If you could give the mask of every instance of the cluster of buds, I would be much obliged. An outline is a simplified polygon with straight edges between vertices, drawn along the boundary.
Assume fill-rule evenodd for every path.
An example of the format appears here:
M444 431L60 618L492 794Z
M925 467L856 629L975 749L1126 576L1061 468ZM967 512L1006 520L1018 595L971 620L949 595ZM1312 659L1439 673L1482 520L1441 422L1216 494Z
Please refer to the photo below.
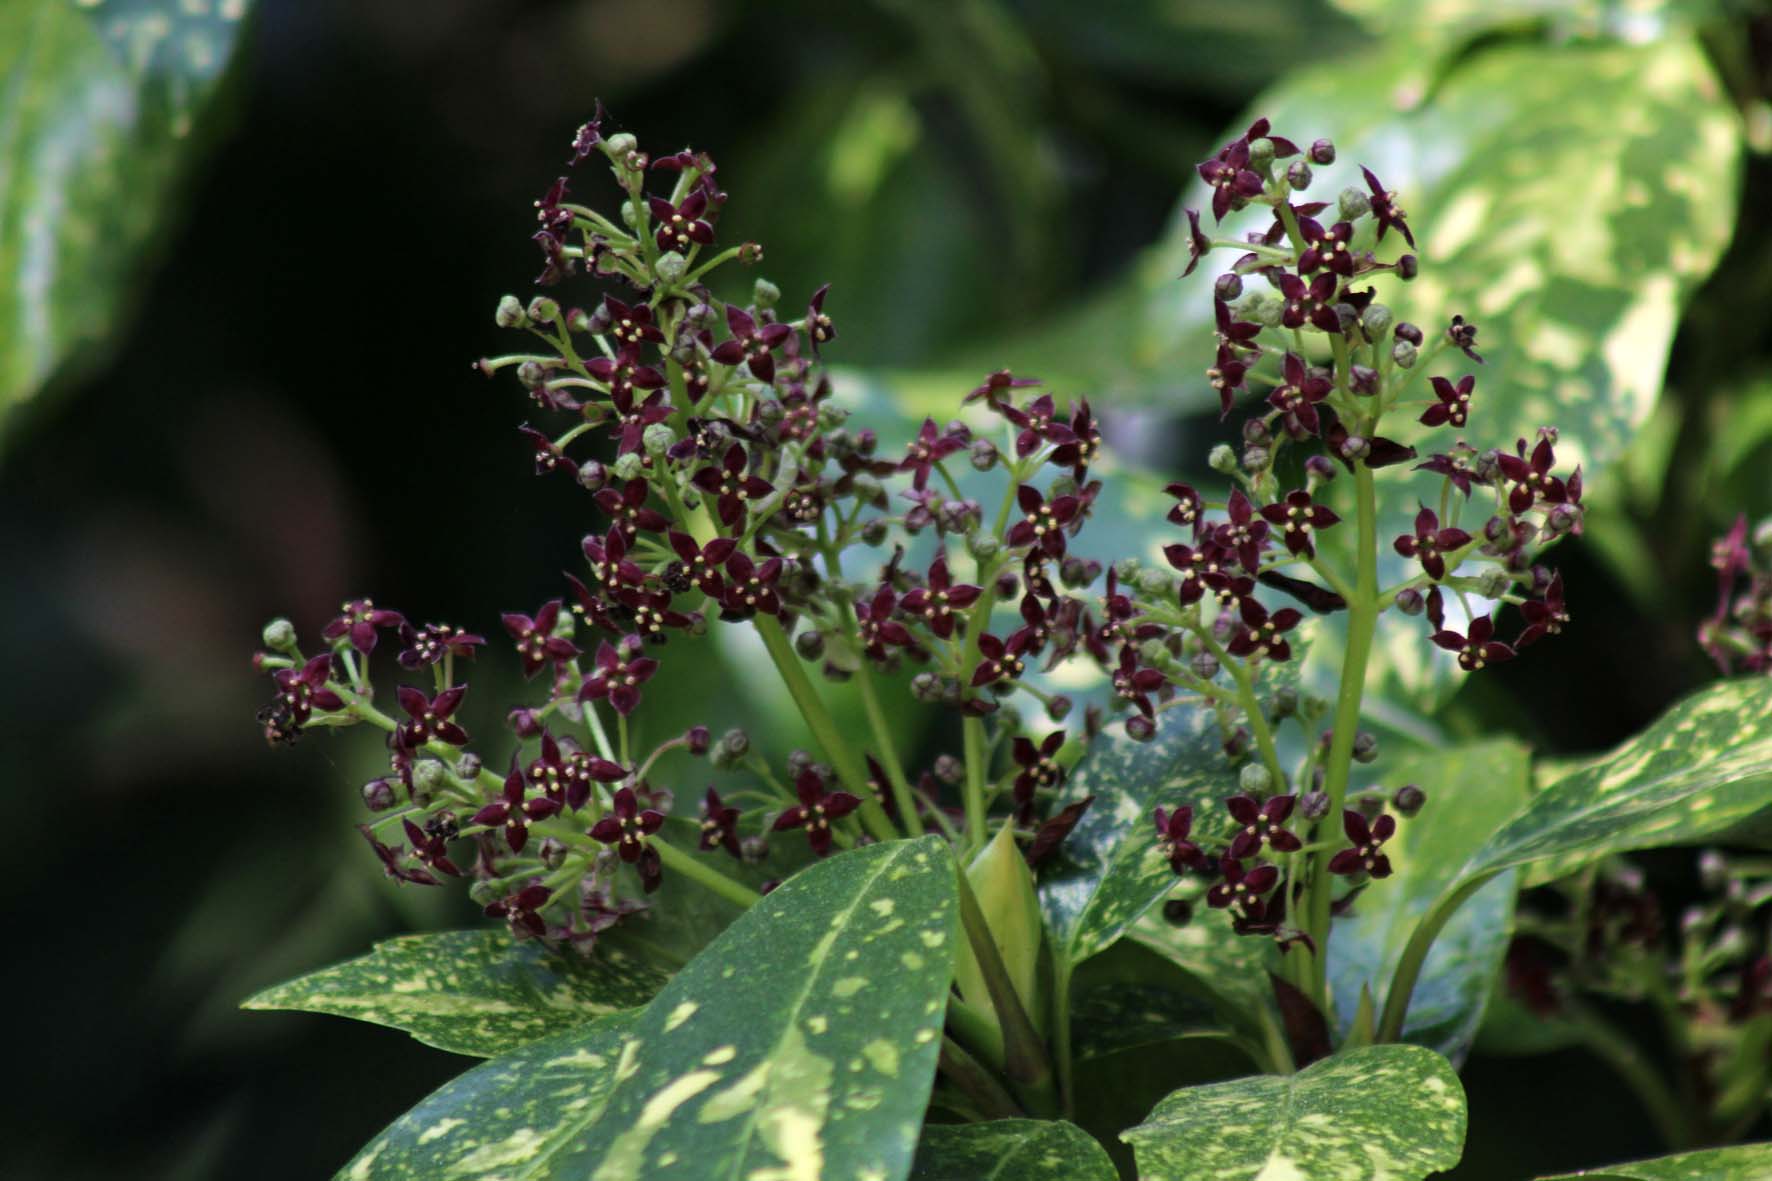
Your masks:
M1711 564L1717 574L1717 598L1714 612L1698 629L1699 643L1726 676L1739 669L1757 673L1772 670L1772 521L1762 523L1750 534L1745 514L1712 547Z

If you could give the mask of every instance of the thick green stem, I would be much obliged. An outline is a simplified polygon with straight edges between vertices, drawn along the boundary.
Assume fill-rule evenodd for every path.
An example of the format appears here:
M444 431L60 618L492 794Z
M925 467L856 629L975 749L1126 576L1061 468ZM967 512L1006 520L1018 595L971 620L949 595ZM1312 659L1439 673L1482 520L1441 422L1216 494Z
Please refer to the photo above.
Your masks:
M869 833L880 840L892 840L898 836L883 808L874 797L856 747L845 740L803 669L784 630L773 616L759 613L753 622L790 694L816 740L846 789L862 800L859 814Z
M665 869L688 878L743 908L748 908L762 898L758 893L721 873L692 854L659 840L652 840L650 845L659 855Z
M880 703L865 656L857 669L855 677L869 722L881 754L881 760L900 818L901 825L910 836L923 834L924 828L912 789L905 774L892 737L889 722Z
M964 796L965 824L967 844L972 848L981 847L985 841L987 824L985 790L987 776L984 727L982 719L968 716L963 722L963 749L966 771L966 788Z
M1354 464L1357 506L1357 579L1348 603L1348 628L1329 753L1325 767L1325 789L1330 801L1325 824L1340 824L1351 769L1354 740L1358 730L1368 661L1375 634L1379 605L1377 569L1377 507L1373 472L1362 463ZM1313 996L1324 1012L1328 1012L1326 969L1332 887L1328 867L1333 852L1325 848L1314 856L1312 874L1308 884L1308 926L1319 953L1313 957Z

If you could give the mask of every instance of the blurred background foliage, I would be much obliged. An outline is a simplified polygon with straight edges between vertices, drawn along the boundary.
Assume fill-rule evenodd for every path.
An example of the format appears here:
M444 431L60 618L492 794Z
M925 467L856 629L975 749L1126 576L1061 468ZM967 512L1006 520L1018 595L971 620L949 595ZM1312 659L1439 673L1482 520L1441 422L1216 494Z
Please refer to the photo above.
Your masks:
M1594 509L1584 543L1561 551L1576 622L1559 643L1459 689L1434 666L1391 661L1381 712L1417 736L1509 729L1556 756L1616 742L1710 673L1690 637L1712 601L1706 547L1737 513L1772 514L1772 234L1753 213L1772 196L1772 17L1748 0L942 0L722 2L715 0L8 0L0 13L0 627L11 673L0 681L0 784L20 829L6 898L13 1038L26 1073L0 1159L8 1178L321 1176L462 1062L389 1031L318 1017L237 1013L246 993L402 930L473 921L460 892L395 890L349 829L378 744L321 733L273 757L250 719L263 693L246 662L265 618L284 612L310 634L351 594L484 630L556 593L589 519L566 486L531 482L517 387L483 382L468 362L501 346L491 307L536 271L530 203L563 168L566 141L600 98L655 150L692 143L713 153L732 197L721 235L759 240L789 304L828 280L848 389L938 414L987 370L1009 364L1105 407L1110 444L1145 470L1194 475L1222 430L1209 403L1206 275L1182 286L1177 210L1200 160L1258 109L1295 137L1333 136L1343 159L1313 188L1329 200L1366 158L1414 211L1429 277L1399 302L1428 325L1462 310L1484 325L1481 388L1502 434L1553 421L1583 450ZM1532 1064L1476 1056L1468 1068L1475 1136L1457 1178L1515 1177L1656 1150L1621 1086L1574 1050ZM648 706L660 732L695 721L753 726L779 756L794 740L780 702L752 692L754 652L726 646L719 678L669 661ZM1240 1066L1163 1047L1102 1059L1103 1076L1159 1094ZM475 672L483 708L514 689L509 661L490 657ZM1125 524L1095 536L1117 558L1149 544ZM905 734L931 756L947 734Z

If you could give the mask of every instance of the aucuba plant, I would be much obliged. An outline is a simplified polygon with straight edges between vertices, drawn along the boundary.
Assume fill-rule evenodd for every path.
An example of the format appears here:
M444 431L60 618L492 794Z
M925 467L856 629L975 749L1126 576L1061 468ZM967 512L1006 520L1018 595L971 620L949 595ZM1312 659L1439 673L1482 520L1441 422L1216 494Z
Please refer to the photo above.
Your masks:
M1729 729L1768 695L1740 682L1678 708L1637 746L1570 770L1529 796L1524 748L1412 750L1386 769L1366 698L1380 616L1415 617L1420 659L1451 661L1471 677L1538 652L1573 619L1550 551L1584 530L1583 473L1550 423L1525 438L1486 426L1476 324L1404 321L1390 303L1424 268L1402 199L1367 168L1334 202L1305 199L1313 171L1336 163L1327 139L1301 147L1259 120L1198 168L1211 209L1187 214L1192 270L1212 255L1217 348L1204 372L1233 434L1209 455L1215 479L1168 482L1145 553L1091 550L1115 478L1091 401L1004 368L955 391L953 419L862 422L824 359L839 348L840 291L789 299L763 278L733 299L728 269L757 267L763 248L724 234L725 180L706 152L651 156L601 112L573 138L571 164L606 164L616 195L606 211L576 198L595 178L561 178L536 202L541 294L502 299L495 320L524 343L475 365L488 378L514 377L524 408L510 455L583 509L584 533L555 595L476 632L351 599L310 649L282 619L264 629L265 738L284 745L319 727L380 730L387 764L364 788L363 839L394 883L442 887L457 879L497 925L405 940L257 997L253 1005L350 1013L490 1060L414 1108L346 1167L348 1177L967 1177L991 1173L1029 1141L1051 1148L1013 1176L1416 1178L1457 1163L1466 1129L1456 1070L1503 962L1518 874L1541 862L1589 875L1629 848L1708 835L1764 803L1772 740ZM798 715L804 747L651 724L662 670L707 663L710 631L752 636L747 677L773 676ZM1714 916L1693 922L1679 963L1709 1024L1768 1013L1763 865L1728 872L1738 948L1717 959ZM1248 1057L1254 1076L1175 1092L1152 1109L1114 1111L1105 1055L1197 1032L1201 1022ZM1506 973L1540 1011L1564 1002L1532 965L1554 934L1578 958L1635 926L1617 890L1516 941ZM1764 588L1757 574L1746 606L1727 587L1704 640L1721 663L1765 667ZM469 676L500 659L520 675L518 699L488 703ZM1735 1119L1764 1109L1766 1071L1729 1074ZM1335 636L1327 694L1300 670L1314 643ZM943 751L904 742L904 715L925 713ZM1742 537L1718 558L1725 581L1747 571ZM1234 238L1215 223L1253 209L1262 223ZM860 701L853 724L832 702L839 681Z

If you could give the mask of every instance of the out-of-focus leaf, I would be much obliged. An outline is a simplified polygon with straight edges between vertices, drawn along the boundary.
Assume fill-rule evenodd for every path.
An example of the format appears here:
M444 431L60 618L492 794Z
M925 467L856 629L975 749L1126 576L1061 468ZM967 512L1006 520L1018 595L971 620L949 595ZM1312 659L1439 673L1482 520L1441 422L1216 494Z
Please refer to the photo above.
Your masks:
M1272 1010L1272 995L1266 978L1274 945L1270 939L1238 936L1225 915L1208 909L1203 899L1209 884L1194 875L1181 880L1169 897L1190 904L1193 917L1180 927L1163 918L1159 910L1148 911L1132 929L1131 938L1189 974L1219 1002L1222 1016L1250 1032L1249 1022L1255 1015Z
M1070 990L1071 1038L1077 1062L1099 1058L1137 1047L1190 1038L1230 1036L1230 1025L1220 1013L1217 996L1158 954L1128 938L1078 966Z
M1410 753L1391 765L1383 780L1388 789L1412 782L1424 786L1429 801L1418 816L1400 820L1399 832L1385 847L1395 872L1360 895L1350 916L1336 921L1329 946L1328 971L1344 1033L1357 1010L1362 985L1380 997L1415 926L1450 884L1460 868L1527 799L1528 758L1525 749L1505 739L1476 745ZM1459 1060L1475 1034L1502 961L1512 930L1515 892L1512 875L1504 874L1473 897L1436 939L1413 998L1403 1036Z
M1161 1101L1144 1121L1121 1135L1135 1149L1141 1181L1187 1181L1207 1177L1222 1181L1286 1178L1296 1181L1413 1181L1455 1165L1462 1155L1467 1119L1465 1096L1455 1071L1445 1057L1419 1046L1387 1044L1335 1055L1293 1075L1256 1077L1177 1091Z
M965 1125L929 1125L923 1131L909 1181L1113 1181L1118 1175L1103 1146L1074 1124L1057 1120L1012 1119Z
M14 0L0 9L0 424L68 364L89 361L110 332L179 176L196 148L212 97L234 50L250 0Z
M408 935L382 942L368 955L309 974L258 993L242 1004L247 1009L305 1011L338 1015L404 1030L423 1043L461 1054L490 1057L601 1016L646 1004L667 979L658 969L619 949L600 947L590 956L565 958L532 941L517 942L502 928Z
M600 1181L728 1176L903 1177L909 1168L933 1076L956 938L954 864L939 836L858 848L810 867L748 910L638 1014L621 1014L491 1061L434 1094L365 1148L342 1174L354 1178L589 1178Z
M1761 1181L1772 1174L1772 1143L1760 1143L1696 1151L1643 1161L1608 1166L1544 1178L1539 1181Z

